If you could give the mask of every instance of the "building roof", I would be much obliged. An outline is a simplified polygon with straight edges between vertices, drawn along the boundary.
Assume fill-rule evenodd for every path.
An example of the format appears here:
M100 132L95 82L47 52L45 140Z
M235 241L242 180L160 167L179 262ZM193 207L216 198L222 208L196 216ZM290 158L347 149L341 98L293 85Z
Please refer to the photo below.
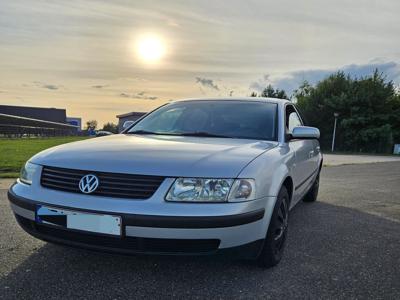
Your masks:
M54 122L36 119L17 116L5 114L0 113L0 125L15 126L25 126L38 127L49 128L70 129L74 129L79 127L77 126L76 126L64 123Z
M36 107L22 106L4 105L0 105L0 113L14 116L18 116L28 118L53 122L64 123L66 120L66 110L57 108Z

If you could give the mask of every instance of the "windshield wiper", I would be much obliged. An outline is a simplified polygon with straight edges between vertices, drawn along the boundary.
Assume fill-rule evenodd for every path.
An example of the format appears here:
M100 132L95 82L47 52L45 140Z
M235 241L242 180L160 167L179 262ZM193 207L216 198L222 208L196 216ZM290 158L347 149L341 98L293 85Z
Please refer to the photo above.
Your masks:
M222 135L205 132L200 131L196 132L182 132L184 133L178 132L155 132L144 130L135 130L137 131L131 131L126 133L129 134L140 134L147 135L145 134L164 135L183 136L203 137L207 137L226 138L231 138L233 137Z
M150 131L142 130L138 130L134 131L128 131L127 134L157 134L155 135L160 134L160 133Z
M208 137L225 138L232 138L232 137L224 135L215 134L206 132L198 131L200 132L189 132L179 133L179 135L186 136L203 137Z

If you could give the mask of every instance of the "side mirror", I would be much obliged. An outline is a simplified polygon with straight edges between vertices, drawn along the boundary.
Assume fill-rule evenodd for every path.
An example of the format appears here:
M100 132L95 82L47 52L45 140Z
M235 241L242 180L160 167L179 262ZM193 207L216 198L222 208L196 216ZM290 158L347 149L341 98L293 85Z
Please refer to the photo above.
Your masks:
M312 127L302 126L301 126L293 128L291 135L291 139L319 139L320 135L320 132L318 128Z
M125 129L129 127L133 124L134 124L134 121L125 121L123 124L123 129Z

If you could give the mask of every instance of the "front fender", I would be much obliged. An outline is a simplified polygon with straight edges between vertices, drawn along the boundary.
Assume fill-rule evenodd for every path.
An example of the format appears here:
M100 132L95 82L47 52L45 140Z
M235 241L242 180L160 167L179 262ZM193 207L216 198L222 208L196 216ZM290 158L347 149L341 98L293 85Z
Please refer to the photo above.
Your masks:
M278 195L284 181L289 176L291 176L292 167L295 162L294 152L289 152L288 147L283 146L279 146L259 156L244 168L239 175L240 178L254 178L256 181L256 188L257 198L264 197L275 197Z

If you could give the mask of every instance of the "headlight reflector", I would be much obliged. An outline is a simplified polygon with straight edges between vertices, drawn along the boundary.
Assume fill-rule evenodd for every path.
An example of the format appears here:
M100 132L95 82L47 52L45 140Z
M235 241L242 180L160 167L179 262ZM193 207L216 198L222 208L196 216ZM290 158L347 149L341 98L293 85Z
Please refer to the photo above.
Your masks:
M169 190L166 197L166 201L185 202L209 202L213 203L218 202L226 202L230 201L234 202L251 200L255 199L255 187L254 180L250 179L229 179L195 178L177 178Z
M20 177L20 181L26 184L32 185L32 179L35 172L38 168L40 166L29 162L25 162L27 163L21 168Z

